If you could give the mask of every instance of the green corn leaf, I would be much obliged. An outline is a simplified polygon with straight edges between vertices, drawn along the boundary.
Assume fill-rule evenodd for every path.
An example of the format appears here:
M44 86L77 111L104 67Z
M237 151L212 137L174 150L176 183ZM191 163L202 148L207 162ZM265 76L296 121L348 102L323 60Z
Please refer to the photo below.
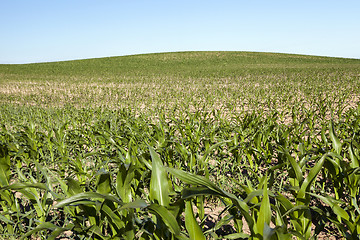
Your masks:
M135 145L134 142L134 140L132 139L130 139L128 147L128 151L127 151L125 159L125 163L126 165L130 165L132 161L131 158L131 150L133 145Z
M94 192L84 192L86 193L82 193L76 194L72 196L57 203L54 207L55 208L59 208L70 205L75 204L80 201L87 201L90 199L98 199L109 200L113 202L115 202L119 204L122 204L122 201L116 197L112 195L108 194L102 194Z
M360 233L360 216L359 214L356 218L355 223L356 221L356 229L357 233Z
M207 179L201 176L196 175L185 171L172 168L167 168L167 171L181 180L188 184L204 186L215 192L217 192L221 195L225 197L227 193L218 187Z
M230 215L226 215L225 217L221 217L219 221L217 221L217 222L213 228L211 228L205 232L215 231L219 229L223 226L229 224L229 222L233 220L234 218L234 216Z
M328 146L328 141L325 135L326 130L327 129L323 126L321 130L321 138L325 145L326 146Z
M117 229L117 231L125 226L125 224L124 222L117 213L113 211L113 209L106 204L103 204L101 208L101 212L102 210L108 217L112 224L113 225L115 225Z
M270 225L271 217L271 209L270 202L268 194L267 186L267 182L265 179L263 189L263 199L262 199L259 213L259 217L258 217L256 225L256 229L257 233L264 237L265 240L265 232L266 226L268 226Z
M304 240L310 240L307 238L302 234L298 231L292 230L290 228L289 232L293 235L297 237L297 239Z
M349 221L349 217L350 218L347 212L342 208L340 206L336 201L329 196L325 197L317 194L311 193L309 193L309 194L318 198L323 201L323 202L327 204L332 208L334 212L337 216L346 220Z
M120 210L125 209L129 209L142 208L146 208L148 206L148 202L147 204L144 200L135 200L134 202L126 203L120 207Z
M68 187L65 180L67 179L63 179L55 174L54 172L50 171L49 172L50 176L51 174L52 179L54 179L53 181L57 182L62 190L62 192L66 192L67 194L68 188ZM54 194L55 197L58 194ZM53 192L52 193L53 195Z
M46 223L43 223L38 226L30 231L29 231L20 238L20 240L27 238L33 234L34 234L41 231L46 230L55 231L59 229L62 229L57 226L49 222L44 222ZM64 228L63 231L69 230L68 228Z
M58 239L58 236L64 232L67 231L71 230L74 226L73 224L68 224L66 227L62 228L59 227L53 230L53 231L47 238L47 240L53 240Z
M182 190L182 194L181 194L183 199L186 199L191 198L197 196L207 195L216 196L224 196L215 191L214 191L206 187L192 187L190 188L185 188Z
M96 205L96 202L92 200L88 199L86 200L81 200L74 202L76 203L70 204L73 205L77 205L75 206L84 205Z
M9 185L10 175L11 177L10 170L10 156L9 156L7 147L4 145L0 145L0 187L6 186Z
M276 236L277 237L274 239L280 240L287 240L291 239L291 234L287 231L286 227L283 226L285 225L280 225L274 228Z
M196 175L191 173L176 169L172 168L167 168L167 171L176 177L188 184L189 184L206 187L213 191L213 194L216 193L221 196L226 197L232 200L232 201L239 209L242 213L246 220L249 226L251 231L254 224L253 220L249 214L249 208L247 204L243 201L238 198L233 194L225 191L221 189L207 179L201 176Z
M246 185L242 184L240 184L240 186L248 195L244 202L248 203L249 200L252 204L257 204L259 201L259 199L254 197L262 195L262 191L260 188L260 190L256 190L253 186L250 180L248 179L246 179ZM260 193L258 192L261 192L261 194L260 195L256 195Z
M312 182L314 181L322 167L328 155L329 154L324 154L320 159L310 171L308 175L305 179L297 195L297 201L303 202L304 200L305 202L306 193L309 189ZM311 200L307 199L306 202L310 201Z
M45 190L49 190L48 189L46 185L47 184L39 183L16 183L0 188L0 190L21 190L29 188L36 188Z
M101 193L102 194L107 194L111 193L112 189L111 184L110 173L101 173L98 178L97 185L97 192Z
M284 209L282 209L278 206L275 205L274 207L275 209L275 216L274 220L275 226L283 226L288 225L288 222L286 218L282 218L282 211L280 211Z
M197 196L196 199L196 205L198 209L198 214L201 221L204 219L205 215L205 211L204 196Z
M147 207L149 208L150 212L156 213L169 228L170 231L176 236L180 235L180 227L177 222L175 218L171 213L169 210L168 210L163 206L154 203Z
M91 233L91 235L90 235L92 239L99 239L106 240L110 240L110 238L111 237L105 236L102 234L102 230L100 226L94 224L91 228L86 231L89 233ZM96 237L94 236L95 234L96 236Z
M51 175L48 173L50 172L48 168L37 162L33 163L35 164L37 171L40 171L45 179L46 179L45 184L46 184L48 189L51 191L53 191L52 184L51 185L52 180Z
M351 161L350 165L352 168L356 168L360 166L359 163L359 157L355 150L352 142L351 142L348 149Z
M341 156L333 152L329 152L328 154L327 152L327 155L333 157L331 158L327 158L327 161L332 164L337 173L338 174L342 169L341 163L343 159Z
M134 169L133 165L130 165L129 169L127 170L125 166L122 164L119 169L116 180L116 190L118 195L122 200L124 202L131 202L132 200L132 191L131 182L133 179L135 175Z
M357 202L358 201L356 197L353 197L352 196L351 201L354 206L356 210L359 214L360 217L360 209Z
M210 147L207 149L206 150L204 154L201 158L202 158L202 161L204 161L211 152L220 146L225 144L226 143L232 142L232 140L227 140L225 141L224 141L214 144Z
M342 149L342 145L338 138L337 137L335 133L335 131L334 127L333 122L331 122L329 128L329 132L330 138L332 142L333 148L334 148L336 153L339 154L340 154Z
M263 240L270 240L275 233L275 229L271 228L265 221L263 232ZM261 215L260 216L261 218Z
M8 224L12 224L13 226L14 222L7 218L2 214L0 214L0 221L2 221Z
M164 206L168 206L170 202L169 193L169 187L167 173L165 168L163 165L159 156L152 147L149 147L150 152L152 160L152 170L150 182L150 196L151 200L156 201L161 205Z
M255 190L249 193L245 199L244 198L244 202L248 203L255 197L262 196L263 194L263 189L259 189L261 190ZM252 202L255 204L258 202Z
M282 205L284 209L280 208L279 209L281 216L282 219L286 214L287 212L291 210L294 206L290 201L290 200L285 197L280 193L277 193L276 198L277 201ZM284 211L285 209L285 213Z
M190 240L201 240L201 239L205 240L205 237L203 233L194 216L191 200L187 200L185 204L185 226L187 231L188 231L190 238Z
M67 183L67 192L68 196L72 196L74 195L82 192L82 189L79 182L72 178L67 178L66 181L67 179L66 185Z
M288 211L283 214L282 217L284 217L292 213L297 211L308 210L309 208L308 206L304 205L298 205L291 207Z
M223 236L222 240L223 239L248 239L251 237L247 234L243 233L231 233L233 234L230 234Z
M287 152L286 151L286 156L290 163L293 171L294 171L297 181L300 183L303 181L303 176L302 171L300 167L300 166L291 155Z

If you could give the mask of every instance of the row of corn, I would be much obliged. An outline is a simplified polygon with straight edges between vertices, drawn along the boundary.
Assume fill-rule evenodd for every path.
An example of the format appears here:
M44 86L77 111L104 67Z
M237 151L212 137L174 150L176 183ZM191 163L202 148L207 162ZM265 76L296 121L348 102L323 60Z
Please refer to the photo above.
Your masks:
M360 108L349 109L336 119L317 118L315 114L303 116L294 111L291 121L286 124L282 123L278 114L247 113L225 117L217 112L196 111L174 116L159 115L155 119L135 114L126 110L94 110L64 109L44 110L28 109L26 114L36 116L28 122L20 121L19 109L13 108L14 115L3 116L0 136L0 239L24 239L28 238L53 239L65 238L72 239L292 239L315 239L324 233L346 239L358 239L360 232L359 186L360 174ZM215 217L208 211L215 208L221 209Z

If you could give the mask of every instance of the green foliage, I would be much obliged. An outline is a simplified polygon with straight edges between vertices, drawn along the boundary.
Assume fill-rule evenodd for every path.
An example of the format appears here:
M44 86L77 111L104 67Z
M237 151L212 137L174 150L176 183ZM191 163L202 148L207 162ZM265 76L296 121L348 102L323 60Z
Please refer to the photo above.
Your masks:
M292 55L237 52L188 52L145 55L53 63L21 65L0 65L0 169L0 239L17 239L21 238L58 239L64 237L72 239L272 239L316 239L321 233L349 239L358 239L360 232L359 188L360 180L360 107L358 102L360 67L359 60Z

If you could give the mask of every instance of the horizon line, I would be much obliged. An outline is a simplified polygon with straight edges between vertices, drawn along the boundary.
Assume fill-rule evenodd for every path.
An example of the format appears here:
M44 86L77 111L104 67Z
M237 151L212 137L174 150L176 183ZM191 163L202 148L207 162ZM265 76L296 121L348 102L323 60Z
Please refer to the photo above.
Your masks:
M144 55L161 54L180 53L203 52L232 52L255 53L278 54L292 55L307 56L317 57L332 58L344 59L355 60L360 60L360 58L348 57L344 57L324 55L318 55L299 53L282 52L268 51L258 51L238 50L240 51L232 50L180 50L178 51L169 51L149 52L139 53L119 55L114 55L106 56L78 58L58 60L54 60L46 61L48 60L40 61L32 61L20 63L0 63L0 65L24 65L31 64L52 63L65 62L86 60L99 59L109 58L124 57Z

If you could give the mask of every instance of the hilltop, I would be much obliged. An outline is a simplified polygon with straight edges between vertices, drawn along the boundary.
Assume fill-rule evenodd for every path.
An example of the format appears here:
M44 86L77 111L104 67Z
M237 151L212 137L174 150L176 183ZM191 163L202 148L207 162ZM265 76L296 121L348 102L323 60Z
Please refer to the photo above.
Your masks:
M301 55L274 53L236 52L178 52L174 53L159 53L57 62L11 65L0 65L0 102L21 105L33 105L47 107L61 107L65 105L80 107L96 107L103 106L113 108L129 108L142 112L154 109L169 109L180 106L193 109L205 104L210 111L215 105L217 109L228 108L232 111L235 107L237 112L244 110L270 108L263 103L267 101L275 108L282 108L286 105L290 106L296 101L308 102L320 96L329 98L333 95L346 96L347 100L352 103L357 101L360 90L360 60L356 59L337 58Z
M9 75L14 74L18 76L23 75L30 77L36 77L52 79L57 76L105 76L109 78L115 79L120 76L134 77L135 76L167 76L190 77L235 77L239 75L250 74L260 72L272 72L282 71L290 69L293 71L318 68L325 69L331 68L360 66L360 59L354 59L340 58L274 53L248 52L176 52L174 53L160 53L101 58L56 62L25 64L0 64L0 72L3 77Z

